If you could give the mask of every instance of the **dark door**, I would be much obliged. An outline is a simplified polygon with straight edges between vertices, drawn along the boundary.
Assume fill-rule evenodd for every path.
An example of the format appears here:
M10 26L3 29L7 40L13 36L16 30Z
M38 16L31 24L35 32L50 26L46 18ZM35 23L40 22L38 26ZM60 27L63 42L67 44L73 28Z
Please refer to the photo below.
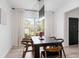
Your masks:
M70 16L69 21L69 45L79 44L78 43L78 18L71 18Z

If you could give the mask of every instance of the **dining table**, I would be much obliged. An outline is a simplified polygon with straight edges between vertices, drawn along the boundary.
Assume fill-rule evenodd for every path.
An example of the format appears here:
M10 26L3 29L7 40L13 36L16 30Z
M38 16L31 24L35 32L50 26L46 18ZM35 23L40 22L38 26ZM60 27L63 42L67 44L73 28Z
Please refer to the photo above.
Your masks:
M34 58L40 58L40 47L49 46L53 46L54 45L58 46L62 46L62 43L65 41L62 39L58 39L60 38L56 39L52 38L54 39L52 39L48 37L43 36L41 39L39 36L33 36L32 39L34 47L34 49L35 53ZM60 54L62 58L62 51L60 51Z

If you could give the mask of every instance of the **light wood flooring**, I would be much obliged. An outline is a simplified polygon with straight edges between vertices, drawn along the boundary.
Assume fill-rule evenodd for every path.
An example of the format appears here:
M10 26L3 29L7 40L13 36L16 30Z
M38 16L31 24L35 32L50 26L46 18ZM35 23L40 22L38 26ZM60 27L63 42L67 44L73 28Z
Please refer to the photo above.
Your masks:
M67 58L79 58L79 45L72 45L74 46L64 47L64 48ZM23 47L16 47L12 48L6 56L5 58L22 58ZM33 58L32 53L31 52L27 52L26 55L25 59L26 58Z

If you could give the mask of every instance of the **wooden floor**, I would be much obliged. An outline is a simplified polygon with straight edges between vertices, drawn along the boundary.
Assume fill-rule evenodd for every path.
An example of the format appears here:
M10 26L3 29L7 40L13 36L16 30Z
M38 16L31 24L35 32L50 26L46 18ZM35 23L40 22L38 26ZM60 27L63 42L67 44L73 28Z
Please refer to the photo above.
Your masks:
M74 46L64 47L67 58L79 58L79 45L72 45ZM7 54L5 58L22 58L23 47L15 47L13 48L12 48L10 52ZM32 53L33 52L27 52L25 58L33 58ZM42 49L41 48L41 50L42 50Z

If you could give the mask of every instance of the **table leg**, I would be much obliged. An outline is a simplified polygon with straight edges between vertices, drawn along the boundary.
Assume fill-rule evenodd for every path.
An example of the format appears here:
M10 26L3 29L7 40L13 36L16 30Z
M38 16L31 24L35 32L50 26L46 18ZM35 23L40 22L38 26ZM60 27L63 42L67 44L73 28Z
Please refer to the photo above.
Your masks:
M33 57L37 58L40 58L40 53L39 46L35 46L35 56Z
M60 58L62 58L62 49L60 52ZM62 44L60 44L58 45L62 47Z

